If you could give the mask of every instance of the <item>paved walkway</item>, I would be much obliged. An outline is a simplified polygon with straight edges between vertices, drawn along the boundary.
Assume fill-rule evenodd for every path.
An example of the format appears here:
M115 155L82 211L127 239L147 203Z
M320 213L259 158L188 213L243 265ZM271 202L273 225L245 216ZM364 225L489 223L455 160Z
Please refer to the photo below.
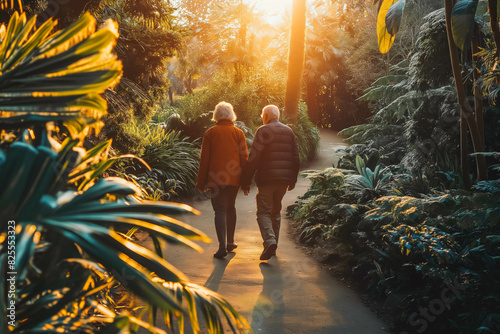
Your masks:
M293 333L332 334L370 334L387 333L384 329L385 325L362 303L354 291L349 289L332 277L312 258L307 256L288 234L288 222L283 218L277 255L267 262L262 262L258 259L262 251L262 241L256 221L255 194L257 188L252 188L249 197L240 192L236 204L238 216L235 240L240 246L223 260L214 259L213 254L218 246L213 221L213 211L209 201L194 202L193 206L202 212L201 216L186 215L181 219L204 232L215 242L201 245L204 250L202 254L185 247L169 246L165 253L167 260L187 275L193 283L202 285L223 295L246 318L254 333L277 334ZM321 147L317 158L306 169L322 169L331 166L336 159L334 150L345 146L335 132L328 130L321 130ZM286 194L283 203L283 216L287 206L294 203L295 199L306 191L310 181L300 176L296 188Z

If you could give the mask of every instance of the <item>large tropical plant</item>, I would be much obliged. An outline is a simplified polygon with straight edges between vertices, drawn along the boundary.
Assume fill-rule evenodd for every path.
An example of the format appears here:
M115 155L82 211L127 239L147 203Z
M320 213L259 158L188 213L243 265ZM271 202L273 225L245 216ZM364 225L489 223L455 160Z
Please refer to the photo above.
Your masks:
M106 113L106 103L100 94L117 83L121 75L121 64L112 52L117 36L117 25L110 20L96 31L96 20L87 13L66 29L54 32L55 21L49 20L35 30L36 17L27 20L26 14L13 13L8 26L0 26L0 124L2 131L0 158L0 239L0 266L1 332L25 333L96 332L135 332L138 326L157 333L162 331L127 312L119 312L112 287L130 291L149 305L150 319L155 319L156 309L165 312L167 326L173 327L172 317L179 320L178 328L182 331L185 315L189 318L195 331L199 330L203 318L210 333L223 332L223 318L234 332L244 331L248 326L243 318L220 295L188 282L187 278L163 258L161 242L179 243L200 250L192 240L210 241L203 233L177 220L173 216L182 213L199 213L187 205L163 202L145 202L140 199L142 190L131 183L119 178L101 177L116 159L107 159L106 154L109 142L87 150L82 147L90 125L99 128L99 118ZM155 245L155 252L139 246L131 237L119 232L128 227L138 227L150 233Z
M489 52L484 50L480 53L479 46L481 42L478 26L475 22L475 18L478 8L479 0L464 0L456 2L449 0L444 0L447 34L450 57L458 102L461 113L460 125L461 143L462 177L467 187L471 186L468 163L467 129L470 133L475 153L484 151L484 131L482 103L482 93L480 89L480 82L486 90L495 91L497 86L496 81L491 78L498 78L498 72L495 65L481 69L476 65L471 75L474 82L472 90L474 97L474 102L472 106L467 97L467 89L463 79L462 66L459 56L459 49L465 54L472 52L473 56L473 61L477 64L480 56L487 56ZM386 54L390 49L399 30L403 16L406 0L379 0L380 8L377 23L377 33L380 51ZM493 47L496 58L500 55L500 33L498 19L498 0L488 0L487 7L489 14L492 39L491 43ZM478 180L486 179L486 164L483 156L476 155Z

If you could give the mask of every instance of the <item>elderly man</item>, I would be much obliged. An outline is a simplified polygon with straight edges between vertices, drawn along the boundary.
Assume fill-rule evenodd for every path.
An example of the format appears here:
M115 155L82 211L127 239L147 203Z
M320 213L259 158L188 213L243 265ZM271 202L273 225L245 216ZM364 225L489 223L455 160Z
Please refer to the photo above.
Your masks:
M280 111L276 105L269 105L263 108L261 116L264 124L257 131L250 152L248 162L243 172L241 185L245 195L248 194L253 175L256 174L256 183L259 191L256 196L257 208L257 220L263 240L264 249L259 260L268 260L276 254L281 220L281 202L287 190L292 190L295 186L299 169L299 157L294 134L291 128L279 122Z

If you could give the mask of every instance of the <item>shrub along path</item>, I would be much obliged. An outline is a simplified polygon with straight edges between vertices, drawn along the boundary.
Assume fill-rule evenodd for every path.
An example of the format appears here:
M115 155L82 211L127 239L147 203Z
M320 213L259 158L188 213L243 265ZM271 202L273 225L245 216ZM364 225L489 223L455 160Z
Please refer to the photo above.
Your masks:
M282 213L283 219L277 256L266 262L259 261L259 257L262 251L262 241L257 224L255 203L256 187L252 187L249 197L240 192L236 204L238 217L235 240L240 246L221 261L212 257L217 247L212 208L209 201L196 201L190 204L202 212L201 216L184 216L181 220L203 231L214 241L210 244L200 244L205 251L201 254L185 247L171 246L165 251L166 259L189 277L192 282L202 285L221 294L246 318L254 333L276 334L283 333L326 333L345 334L356 333L369 334L387 333L385 325L361 302L356 293L346 287L321 268L317 261L305 254L302 247L298 246L289 232L288 223L285 218L286 206L293 204L297 197L305 193L309 186L309 180L299 176L299 180L295 189L284 196ZM321 138L319 154L305 169L322 169L332 166L332 162L337 163L334 150L345 146L335 132L328 130L321 130ZM147 245L152 249L152 244Z

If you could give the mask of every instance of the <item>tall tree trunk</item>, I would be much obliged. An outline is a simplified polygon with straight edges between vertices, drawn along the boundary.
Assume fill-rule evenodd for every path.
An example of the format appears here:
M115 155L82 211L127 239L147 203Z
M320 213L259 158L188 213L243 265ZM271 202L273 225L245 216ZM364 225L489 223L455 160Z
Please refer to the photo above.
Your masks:
M464 147L467 138L466 133L463 133L466 126L462 124L466 122L469 128L474 148L474 152L480 152L484 151L478 128L472 108L468 101L462 76L460 64L458 57L458 49L453 40L453 37L451 25L451 16L453 5L452 0L445 0L445 9L446 25L449 49L452 68L460 111L461 118L461 158L462 176L464 184L467 188L471 188L471 180L468 171L468 153ZM484 163L484 159L480 158L476 159L477 165L478 179L482 180L486 179L486 166Z
M474 82L473 82L475 113L475 120L478 128L479 136L481 141L481 145L483 152L485 149L484 127L483 112L483 98L479 82L481 75L481 73L477 65L473 73ZM479 39L480 41L479 27L477 23L475 23L474 28L474 36L472 42L472 47L473 61L477 64L479 60L479 56L475 55L480 51L478 43ZM480 163L486 165L485 156L476 156L476 157ZM497 21L497 27L498 25L498 19ZM497 50L498 53L498 47Z
M186 90L188 94L193 94L192 83L192 78L193 77L189 76L185 79L185 84Z
M285 108L284 113L292 124L297 121L298 107L301 91L301 81L304 67L305 51L305 39L306 17L306 0L293 0L293 6L290 44L288 58L288 74L285 98Z
M170 105L172 106L176 105L175 104L173 96L173 91L171 85L168 90L168 94L170 102Z

